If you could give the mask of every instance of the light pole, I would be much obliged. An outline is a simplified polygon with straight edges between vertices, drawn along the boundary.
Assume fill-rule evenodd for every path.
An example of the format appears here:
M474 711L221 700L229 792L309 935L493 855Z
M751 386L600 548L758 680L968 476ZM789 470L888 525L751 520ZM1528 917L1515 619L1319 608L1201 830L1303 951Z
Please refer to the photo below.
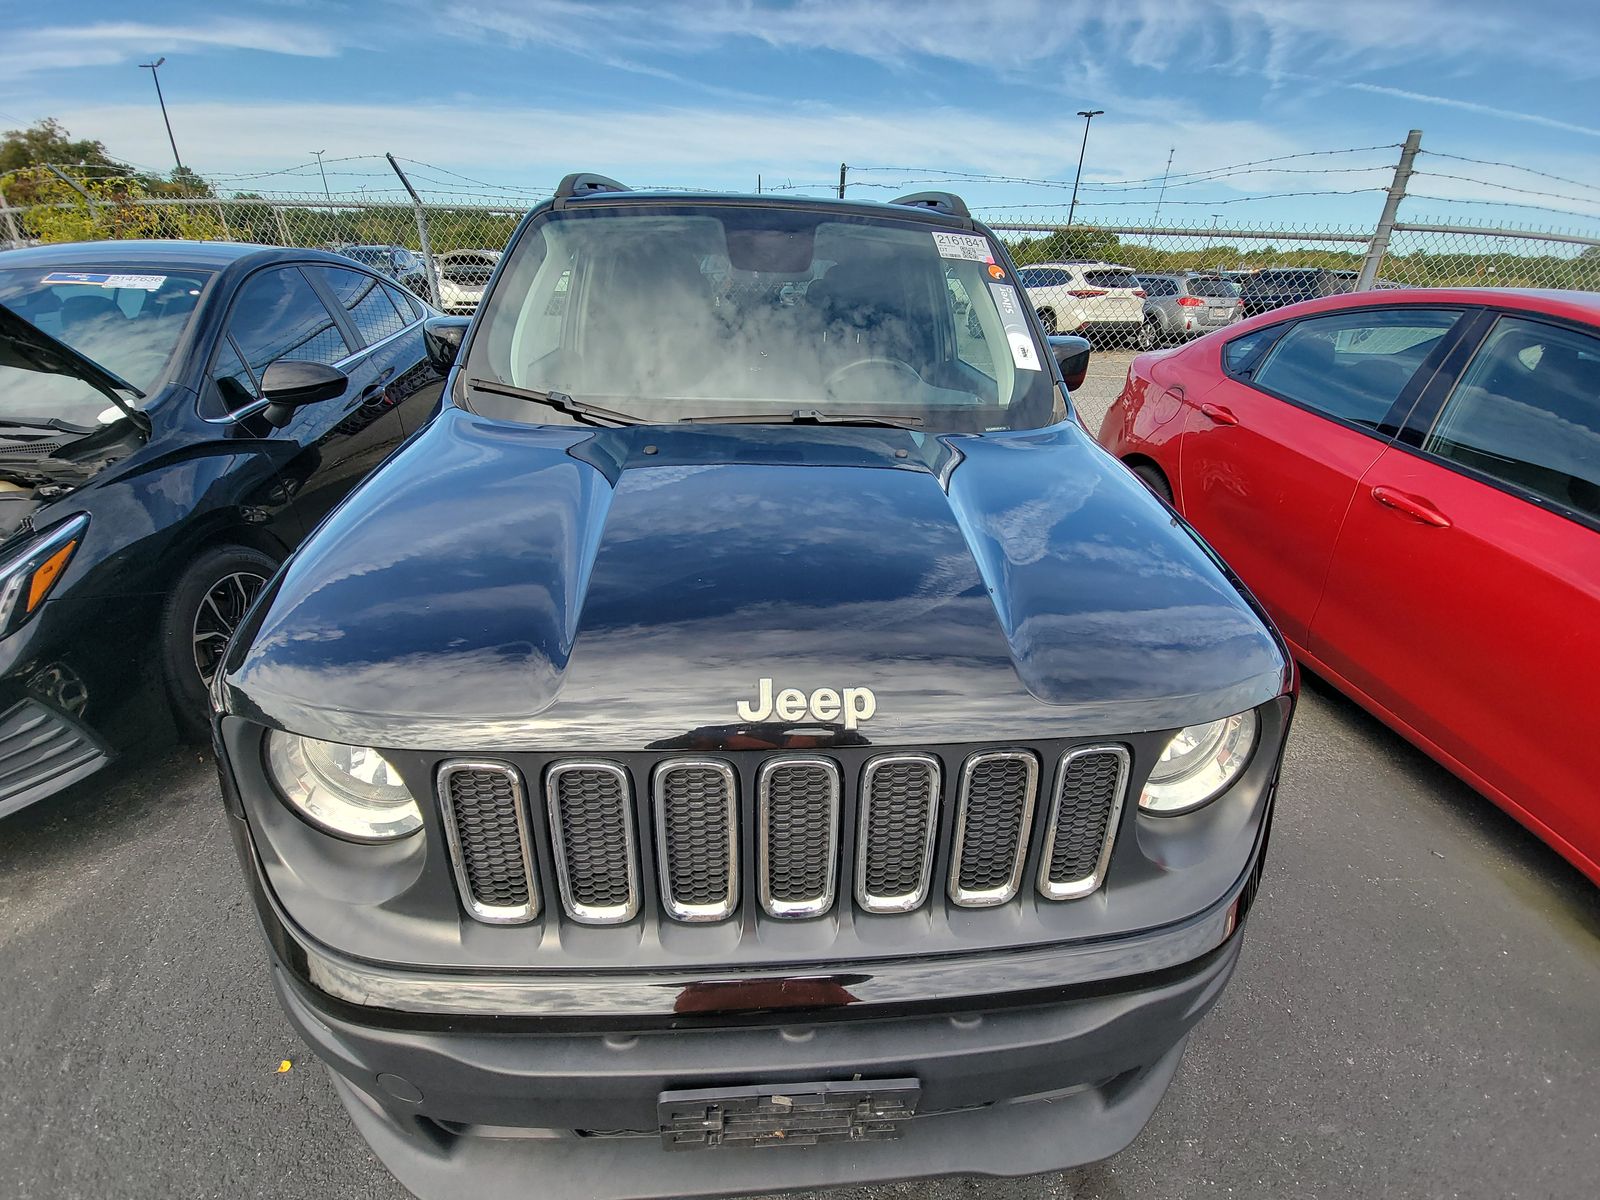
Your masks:
M1080 110L1077 114L1085 119L1085 125L1076 174L1067 224L1069 229L1073 222L1078 193L1090 124L1095 116L1104 115L1104 110Z
M311 151L315 158L316 158L325 194L325 198L331 202L331 197L322 160L325 150Z
M159 81L158 68L165 63L165 57L161 56L152 63L140 64L140 68L151 70L164 122L176 164L176 168L180 171L184 169L176 146Z

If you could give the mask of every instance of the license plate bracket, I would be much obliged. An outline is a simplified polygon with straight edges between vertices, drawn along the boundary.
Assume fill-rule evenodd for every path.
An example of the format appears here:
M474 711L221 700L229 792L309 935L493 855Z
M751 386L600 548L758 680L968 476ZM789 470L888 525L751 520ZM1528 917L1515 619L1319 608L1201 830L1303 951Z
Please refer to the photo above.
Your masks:
M920 1082L915 1078L821 1082L664 1091L658 1097L658 1121L664 1150L813 1145L826 1142L884 1140L898 1137L904 1122L913 1117L920 1097Z

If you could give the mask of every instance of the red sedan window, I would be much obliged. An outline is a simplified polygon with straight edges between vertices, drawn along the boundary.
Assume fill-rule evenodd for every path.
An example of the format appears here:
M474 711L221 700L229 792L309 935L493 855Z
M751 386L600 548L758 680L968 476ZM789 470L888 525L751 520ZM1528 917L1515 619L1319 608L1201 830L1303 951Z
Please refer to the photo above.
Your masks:
M1325 415L1370 428L1378 427L1420 366L1461 314L1455 310L1406 308L1401 309L1345 311L1298 321L1277 343L1253 374L1256 385Z
M1423 447L1427 450L1600 520L1600 339L1571 329L1513 317L1501 317L1460 381Z

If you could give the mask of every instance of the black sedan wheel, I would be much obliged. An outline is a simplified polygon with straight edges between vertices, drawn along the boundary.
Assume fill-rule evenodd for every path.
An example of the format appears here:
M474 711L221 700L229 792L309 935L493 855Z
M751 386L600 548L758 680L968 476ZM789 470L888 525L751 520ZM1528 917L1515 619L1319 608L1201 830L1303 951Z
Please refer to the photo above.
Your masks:
M199 741L209 736L209 689L219 668L229 639L278 566L268 555L245 547L227 546L204 551L185 571L168 602L163 619L163 656L167 687L178 732L188 740Z

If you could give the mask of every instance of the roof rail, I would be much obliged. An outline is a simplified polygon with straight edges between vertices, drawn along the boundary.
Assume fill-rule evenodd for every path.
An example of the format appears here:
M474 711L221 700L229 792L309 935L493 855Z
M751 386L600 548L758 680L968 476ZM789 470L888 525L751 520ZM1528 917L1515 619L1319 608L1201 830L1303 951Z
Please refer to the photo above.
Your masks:
M953 193L941 191L926 191L899 197L891 201L892 204L929 209L947 215L970 220L971 214L965 202L958 196Z
M575 172L563 177L553 196L558 202L577 197L610 192L626 192L632 190L616 180L599 174L583 172Z

